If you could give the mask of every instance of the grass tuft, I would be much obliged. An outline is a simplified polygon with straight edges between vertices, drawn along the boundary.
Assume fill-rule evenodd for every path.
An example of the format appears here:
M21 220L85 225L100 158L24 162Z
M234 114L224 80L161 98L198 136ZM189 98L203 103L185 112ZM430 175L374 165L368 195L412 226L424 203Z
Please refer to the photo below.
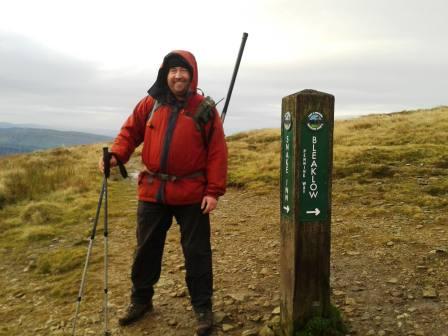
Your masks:
M321 317L315 317L308 321L308 322L301 331L296 332L296 336L342 336L346 335L348 331L342 320L339 310L335 306L331 305L329 315L327 318Z
M44 240L49 240L57 236L57 230L55 230L53 226L47 225L39 225L41 226L36 226L26 227L22 229L22 232L21 239L24 240L31 242L39 241Z
M23 209L20 215L21 220L26 224L39 225L57 221L61 219L63 215L63 211L59 205L45 201L37 202L33 201L26 205Z
M62 274L70 271L81 266L85 257L86 249L78 248L69 248L71 249L64 248L59 250L46 253L42 255L38 258L36 271L41 274Z
M94 172L90 166L88 170L83 169L84 167L75 161L75 156L71 153L76 149L72 148L68 149L54 150L46 152L40 152L24 155L8 157L0 162L0 208L23 201L34 200L39 200L42 196L64 188L73 188L78 192L87 192L90 188L90 174Z

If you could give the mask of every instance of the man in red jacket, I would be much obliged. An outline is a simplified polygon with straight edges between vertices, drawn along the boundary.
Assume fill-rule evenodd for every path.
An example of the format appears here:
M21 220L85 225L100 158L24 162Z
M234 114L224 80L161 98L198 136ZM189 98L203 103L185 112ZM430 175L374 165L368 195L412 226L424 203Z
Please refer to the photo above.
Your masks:
M198 74L196 61L193 55L186 51L177 50L170 53L164 58L155 83L148 91L149 95L142 99L122 127L111 149L113 155L110 162L111 166L117 166L117 160L126 163L136 147L143 143L141 158L145 168L138 177L137 247L132 267L132 284L131 303L125 315L118 321L122 326L130 324L142 318L145 313L152 310L153 287L160 278L163 250L167 231L175 218L180 227L182 247L185 259L186 281L191 300L198 322L196 331L198 335L205 335L210 331L213 323L212 308L212 298L213 284L209 213L215 209L219 198L225 193L227 170L227 149L222 124L217 111L212 103L197 92Z

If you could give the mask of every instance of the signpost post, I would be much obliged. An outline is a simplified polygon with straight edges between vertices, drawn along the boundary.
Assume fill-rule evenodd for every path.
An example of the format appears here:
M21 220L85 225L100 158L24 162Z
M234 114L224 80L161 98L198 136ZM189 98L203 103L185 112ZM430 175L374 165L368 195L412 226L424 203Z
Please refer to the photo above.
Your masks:
M329 94L312 90L305 90L282 98L281 157L281 180L280 184L281 206L281 245L280 258L281 280L281 325L285 336L291 336L308 322L313 316L327 317L330 309L330 254L331 200L334 111L334 96Z

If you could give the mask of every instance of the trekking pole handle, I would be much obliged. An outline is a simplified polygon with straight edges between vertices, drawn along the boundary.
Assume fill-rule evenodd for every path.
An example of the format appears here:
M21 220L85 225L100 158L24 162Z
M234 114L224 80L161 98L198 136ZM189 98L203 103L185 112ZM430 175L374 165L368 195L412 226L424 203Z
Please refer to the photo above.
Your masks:
M248 33L244 32L243 34L241 43L238 55L235 66L230 85L228 91L224 107L221 116L222 123L224 123L225 118L227 110L232 93L234 85L239 68L243 52L245 47L246 41L248 37Z
M104 174L105 178L109 178L110 174L110 154L108 150L108 147L103 147L103 156L104 170Z

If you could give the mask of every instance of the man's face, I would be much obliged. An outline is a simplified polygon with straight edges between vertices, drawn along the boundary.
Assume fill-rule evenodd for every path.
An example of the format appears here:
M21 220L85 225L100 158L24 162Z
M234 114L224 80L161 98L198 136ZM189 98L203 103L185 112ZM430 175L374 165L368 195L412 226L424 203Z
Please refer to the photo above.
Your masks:
M187 69L182 67L172 67L168 69L167 82L169 88L176 98L183 98L188 91L191 79L190 75Z

